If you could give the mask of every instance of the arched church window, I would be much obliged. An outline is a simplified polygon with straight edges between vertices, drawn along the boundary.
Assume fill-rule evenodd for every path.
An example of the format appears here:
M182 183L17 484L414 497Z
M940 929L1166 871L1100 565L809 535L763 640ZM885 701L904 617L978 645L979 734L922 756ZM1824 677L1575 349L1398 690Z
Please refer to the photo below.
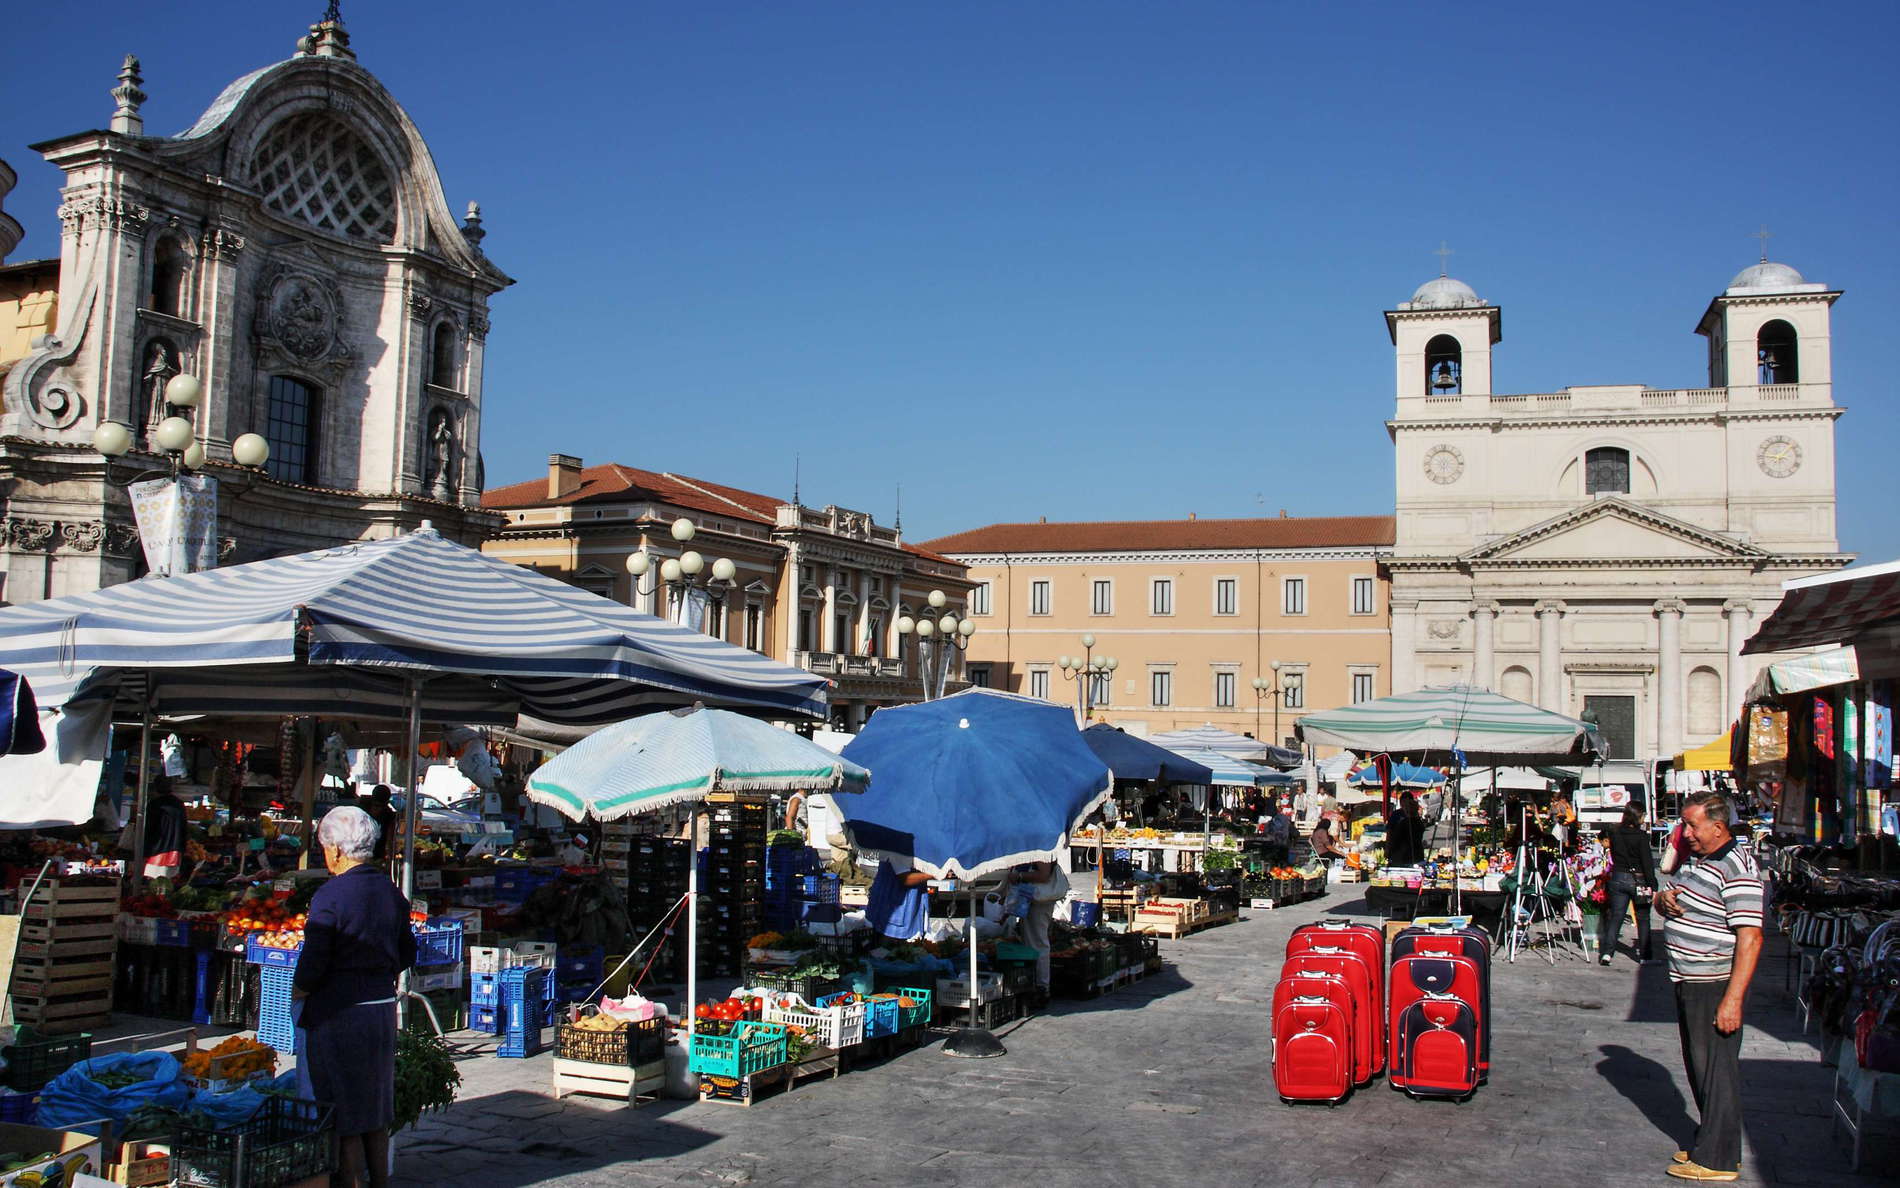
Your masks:
M269 382L265 436L270 450L265 469L273 477L289 482L310 483L316 480L320 400L318 389L302 380L288 376L272 376Z
M1627 450L1616 447L1597 447L1586 452L1585 459L1586 494L1630 492L1630 456Z
M455 359L455 328L453 323L444 321L436 327L433 335L431 361L431 383L436 386L449 389L457 389Z
M388 173L379 158L355 132L327 112L312 112L291 117L275 127L259 146L252 161L252 174L268 209L344 236L388 244L394 237L396 222L395 192Z
M169 234L159 237L154 250L151 278L151 290L148 295L147 308L159 313L183 318L187 302L186 285L188 273L188 258L178 240Z
M1450 335L1438 335L1428 342L1425 352L1426 382L1428 395L1454 395L1462 393L1462 379L1461 347L1457 339Z
M1766 323L1758 333L1758 383L1764 385L1793 384L1799 382L1797 335L1789 322L1777 319Z

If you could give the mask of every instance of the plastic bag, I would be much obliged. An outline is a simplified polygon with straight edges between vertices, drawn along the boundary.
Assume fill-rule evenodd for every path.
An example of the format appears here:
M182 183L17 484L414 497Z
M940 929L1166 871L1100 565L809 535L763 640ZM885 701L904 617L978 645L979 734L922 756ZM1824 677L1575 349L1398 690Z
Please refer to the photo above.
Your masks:
M664 1012L661 1006L635 992L631 992L625 997L618 1000L604 996L599 1003L600 1013L628 1022L639 1022L662 1016Z
M38 1125L58 1129L101 1119L121 1121L143 1106L154 1106L182 1111L192 1094L191 1086L183 1079L180 1064L171 1054L163 1052L113 1054L80 1062L58 1076L42 1090ZM136 1075L140 1080L120 1088L109 1088L94 1078L107 1072Z

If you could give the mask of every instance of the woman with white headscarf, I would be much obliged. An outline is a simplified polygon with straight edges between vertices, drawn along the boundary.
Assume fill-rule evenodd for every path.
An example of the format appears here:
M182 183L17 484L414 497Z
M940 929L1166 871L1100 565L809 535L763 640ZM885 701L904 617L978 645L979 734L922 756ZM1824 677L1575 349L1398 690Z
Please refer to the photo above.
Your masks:
M339 1144L338 1183L355 1186L365 1174L372 1188L387 1185L389 1127L393 1124L398 975L415 963L416 947L407 900L372 859L380 827L362 809L345 805L325 815L317 832L324 859L333 876L312 898L294 980L310 1083L317 1099L332 1105Z

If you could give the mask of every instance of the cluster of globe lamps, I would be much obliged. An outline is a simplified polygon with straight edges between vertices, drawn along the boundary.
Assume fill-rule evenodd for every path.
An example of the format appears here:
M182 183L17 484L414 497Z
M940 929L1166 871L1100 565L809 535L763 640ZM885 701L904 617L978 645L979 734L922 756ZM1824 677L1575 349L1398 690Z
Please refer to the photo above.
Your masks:
M152 443L171 456L176 468L192 472L201 469L206 461L204 445L196 439L195 426L186 413L199 405L203 397L203 385L197 377L182 372L169 380L164 389L164 400L170 412L155 428L152 435ZM93 444L99 453L109 458L121 457L130 452L135 440L131 427L120 422L104 421L93 432ZM245 433L231 442L232 459L237 465L250 468L262 467L269 459L268 442L258 433Z

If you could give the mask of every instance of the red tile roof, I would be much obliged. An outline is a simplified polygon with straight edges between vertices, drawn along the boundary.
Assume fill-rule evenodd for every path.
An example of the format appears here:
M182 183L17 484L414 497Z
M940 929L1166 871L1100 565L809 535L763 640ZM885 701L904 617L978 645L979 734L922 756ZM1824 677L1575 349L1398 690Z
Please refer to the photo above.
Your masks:
M546 476L484 491L481 505L491 509L514 509L598 502L630 502L650 500L700 511L770 524L775 521L776 508L784 501L776 497L666 472L653 472L611 463L582 468L578 487L561 496L549 498Z
M1337 517L996 524L923 542L925 547L943 554L1042 552L1101 552L1157 550L1253 548L1272 549L1392 545L1395 539L1395 518L1391 516Z

